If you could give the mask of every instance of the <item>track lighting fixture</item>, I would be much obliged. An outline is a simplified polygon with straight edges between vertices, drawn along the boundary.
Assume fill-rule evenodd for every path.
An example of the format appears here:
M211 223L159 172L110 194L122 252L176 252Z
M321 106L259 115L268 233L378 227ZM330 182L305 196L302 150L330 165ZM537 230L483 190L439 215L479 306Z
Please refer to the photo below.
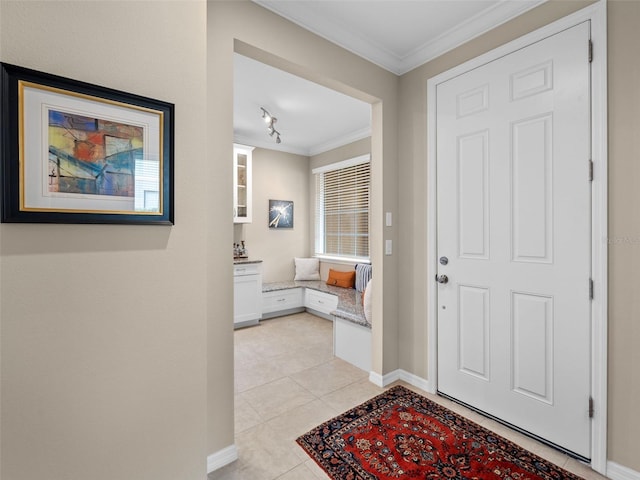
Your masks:
M268 134L272 137L275 135L276 138L275 141L277 144L281 144L280 133L275 129L274 125L277 121L277 118L273 116L264 108L260 107L262 111L262 118L267 125Z

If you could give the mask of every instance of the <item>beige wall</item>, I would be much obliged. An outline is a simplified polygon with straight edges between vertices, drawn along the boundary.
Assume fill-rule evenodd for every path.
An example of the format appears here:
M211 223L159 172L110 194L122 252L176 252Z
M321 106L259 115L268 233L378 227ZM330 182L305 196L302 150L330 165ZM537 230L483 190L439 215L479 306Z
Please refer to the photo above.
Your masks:
M640 428L640 413L637 408L640 391L640 374L638 369L640 337L640 300L637 294L640 266L640 223L634 214L640 198L637 188L640 172L636 159L640 150L640 139L636 133L640 125L638 104L639 98L640 63L631 46L640 42L640 33L637 28L640 17L640 2L610 0L608 9L609 101L609 207L610 223L609 306L609 459L640 472L640 463L634 438ZM400 77L399 142L399 187L400 221L402 230L411 233L400 237L400 271L406 273L401 279L399 308L400 326L400 367L421 377L427 378L426 283L425 273L427 236L426 225L426 137L427 79L592 3L588 1L567 1L553 0Z
M207 205L217 205L216 209L205 208L203 213L207 228L207 243L210 247L207 251L207 309L209 313L209 327L207 332L208 360L207 453L213 454L234 444L234 421L233 312L233 268L229 253L233 242L233 222L231 214L227 220L218 218L218 212L232 212L233 207L232 176L233 140L233 40L227 35L225 20L217 14L211 3L207 2L207 127L208 131L207 158L215 164L216 174L223 182L216 182L215 187L210 190ZM217 221L212 221L214 214Z
M310 157L310 169L312 170L319 167L346 160L371 153L371 137L367 137L351 143Z
M294 276L294 257L309 257L309 224L313 223L310 216L308 184L309 170L309 157L257 148L253 152L253 221L249 224L238 224L234 226L234 241L245 240L251 258L263 260L263 282L271 282L292 280ZM270 199L277 200L290 200L294 202L294 229L274 229L268 227L268 203Z
M609 458L640 473L640 457L636 438L640 428L640 341L640 296L638 292L640 281L640 219L637 214L640 203L640 166L638 162L640 155L640 63L634 46L640 44L640 2L619 1L610 1L608 9L609 123L609 349Z
M0 233L2 392L2 479L11 480L46 478L54 480L100 479L200 479L205 477L206 395L206 309L205 244L206 189L224 184L224 179L214 176L201 147L206 136L206 27L204 2L156 2L151 9L148 2L14 2L2 0L0 34L2 61L172 102L176 104L175 160L176 200L175 227L104 225L1 224Z

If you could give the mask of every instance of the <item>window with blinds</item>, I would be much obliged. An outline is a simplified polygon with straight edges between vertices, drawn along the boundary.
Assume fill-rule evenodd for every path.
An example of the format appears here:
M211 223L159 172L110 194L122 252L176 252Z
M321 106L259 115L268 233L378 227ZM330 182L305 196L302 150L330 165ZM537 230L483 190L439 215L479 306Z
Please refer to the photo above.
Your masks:
M316 234L315 251L316 255L353 259L361 261L369 259L369 209L370 187L370 168L369 155L368 155L325 167L312 170L316 178Z

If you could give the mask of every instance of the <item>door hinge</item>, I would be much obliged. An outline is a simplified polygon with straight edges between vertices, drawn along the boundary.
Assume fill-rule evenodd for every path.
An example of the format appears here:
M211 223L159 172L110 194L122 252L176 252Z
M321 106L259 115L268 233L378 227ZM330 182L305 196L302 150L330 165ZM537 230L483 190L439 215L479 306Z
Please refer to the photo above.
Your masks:
M589 297L592 301L594 297L594 283L592 279L590 277L589 282Z
M593 181L594 177L594 162L591 160L589 160L589 181Z
M588 410L589 418L593 418L594 416L594 402L592 397L590 395L588 405Z
M593 59L593 43L590 39L588 42L588 59L589 63L592 63Z

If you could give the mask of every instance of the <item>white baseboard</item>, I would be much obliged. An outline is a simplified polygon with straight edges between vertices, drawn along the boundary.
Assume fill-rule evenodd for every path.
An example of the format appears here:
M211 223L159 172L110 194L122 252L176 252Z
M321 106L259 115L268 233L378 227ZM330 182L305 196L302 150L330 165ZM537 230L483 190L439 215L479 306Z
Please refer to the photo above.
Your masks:
M389 373L383 376L375 372L371 371L370 373L369 380L376 385L383 388L395 382L396 381L400 380L399 369Z
M235 444L227 447L212 454L207 457L207 473L210 473L231 463L238 459L238 452Z
M383 376L375 372L370 372L369 380L376 385L383 388L399 380L401 380L425 391L431 393L435 393L435 390L429 381L402 369L398 369Z
M606 474L609 479L614 480L640 480L640 472L631 469L611 461L608 461Z

